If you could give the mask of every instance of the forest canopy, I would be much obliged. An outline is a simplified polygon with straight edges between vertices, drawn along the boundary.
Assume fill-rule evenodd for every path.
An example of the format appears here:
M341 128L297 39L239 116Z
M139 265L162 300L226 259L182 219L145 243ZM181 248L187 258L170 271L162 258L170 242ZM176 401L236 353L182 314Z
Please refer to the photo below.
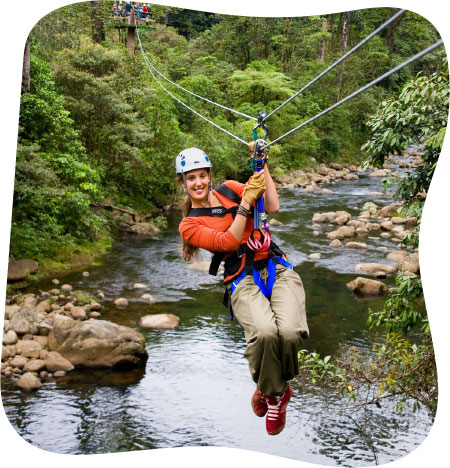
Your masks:
M126 31L115 26L111 11L114 1L76 3L56 10L40 20L30 34L30 88L22 93L10 254L14 258L29 256L37 259L51 257L65 244L70 245L93 241L108 233L108 222L91 209L92 203L106 202L156 216L176 199L173 163L175 155L184 147L197 146L213 157L215 178L219 180L228 177L244 180L249 175L248 152L244 145L209 125L172 99L153 79L138 48L132 55L126 47ZM275 108L399 10L392 8L377 8L309 17L285 18L265 18L224 15L153 5L153 27L138 31L147 56L164 75L192 92L251 116ZM271 147L271 167L281 174L319 162L344 161L361 162L365 156L361 148L368 138L367 122L380 102L398 94L406 83L419 73L427 77L441 69L443 50L437 49L408 67ZM286 106L270 119L269 141L305 121L439 39L434 27L420 15L408 11L353 55ZM251 141L254 123L188 95L181 96L173 86L170 90L207 118L246 141Z

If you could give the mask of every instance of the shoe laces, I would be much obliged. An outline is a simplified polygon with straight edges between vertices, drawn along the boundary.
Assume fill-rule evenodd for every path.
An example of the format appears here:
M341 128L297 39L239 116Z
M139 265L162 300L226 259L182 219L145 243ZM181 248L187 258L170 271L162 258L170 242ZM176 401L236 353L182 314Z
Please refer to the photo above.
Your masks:
M269 401L267 401L268 406L267 417L268 420L276 420L278 419L280 415L281 405L281 397L272 397L271 399L275 400L274 404L269 403Z

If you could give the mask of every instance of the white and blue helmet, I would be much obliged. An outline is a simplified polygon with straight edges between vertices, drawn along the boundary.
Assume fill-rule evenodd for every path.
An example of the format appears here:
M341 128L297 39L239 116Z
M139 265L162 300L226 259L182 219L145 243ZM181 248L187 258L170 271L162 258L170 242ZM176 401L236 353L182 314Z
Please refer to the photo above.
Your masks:
M176 158L176 171L177 175L181 174L183 175L190 171L197 169L206 168L212 168L212 165L208 157L205 152L197 148L193 147L184 150L179 153Z

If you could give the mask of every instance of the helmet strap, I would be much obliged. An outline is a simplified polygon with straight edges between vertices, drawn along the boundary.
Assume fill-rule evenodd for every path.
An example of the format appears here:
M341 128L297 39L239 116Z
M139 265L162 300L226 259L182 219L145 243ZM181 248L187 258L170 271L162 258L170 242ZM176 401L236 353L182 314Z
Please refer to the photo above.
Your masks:
M186 182L186 177L185 173L182 173L183 182L184 192L187 196L188 194L188 192Z

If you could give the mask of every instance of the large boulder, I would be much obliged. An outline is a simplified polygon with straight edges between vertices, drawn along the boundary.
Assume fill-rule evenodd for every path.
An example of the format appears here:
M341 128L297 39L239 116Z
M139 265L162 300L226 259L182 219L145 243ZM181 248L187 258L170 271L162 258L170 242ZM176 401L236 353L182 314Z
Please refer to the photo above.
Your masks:
M34 335L38 333L38 326L39 318L37 314L31 309L27 307L23 307L18 310L12 313L10 316L9 322L5 331L13 330L17 335L33 334Z
M342 226L337 229L337 232L345 237L354 237L356 232L354 226Z
M396 270L396 268L392 266L384 264L378 263L359 263L361 264L357 264L354 268L354 271L361 272L361 271L370 273L379 272L384 272L388 274L394 273Z
M13 345L18 342L18 337L15 331L13 330L9 330L8 332L4 334L3 339L3 344L6 345Z
M51 312L51 305L49 300L47 299L44 300L38 303L34 310L38 314L43 314Z
M32 391L37 389L41 387L43 385L40 381L34 374L30 372L25 372L20 378L17 383L17 384L22 390L27 391Z
M392 218L395 214L399 212L400 208L398 204L397 203L393 203L391 204L383 207L376 213L378 217L387 218L387 217Z
M45 361L40 359L30 359L25 365L23 369L26 372L39 372L45 368Z
M5 308L5 318L9 320L9 319L12 314L13 313L19 310L20 310L20 306L19 306L15 304L13 305L6 305Z
M388 220L380 223L380 228L385 231L392 231L394 227L394 225L392 221Z
M417 253L413 253L403 258L397 263L396 268L397 270L410 272L416 274L418 273L420 269L419 262L419 258Z
M347 223L351 218L351 214L345 211L337 211L336 214L336 218L334 218L331 222L331 224L343 225Z
M27 275L35 273L38 269L38 263L31 259L25 259L17 260L11 259L8 264L8 272L7 281L18 281L26 279Z
M160 229L151 223L145 222L137 223L126 227L126 232L144 237L154 237L160 233Z
M345 285L355 293L361 295L365 296L376 295L382 295L386 293L388 288L383 282L362 277L358 277Z
M368 245L366 243L350 241L345 244L346 247L360 249L368 249Z
M409 255L408 254L406 251L393 251L388 254L386 258L387 258L387 260L398 262L399 261L405 257Z
M179 325L180 319L176 316L172 314L151 314L153 315L148 315L141 317L140 326L147 328L175 329Z
M39 342L32 340L21 340L15 345L16 349L16 353L28 358L38 358L40 354L42 348Z
M391 172L387 169L379 169L375 170L369 174L369 177L384 177L389 176Z
M70 319L59 319L54 322L53 328L49 335L49 351L56 351L71 362L75 367L102 368L126 368L143 365L148 357L145 347L145 339L142 334L133 329L102 320L77 321Z
M65 358L59 353L55 351L50 351L46 356L44 362L45 368L50 372L54 372L61 371L68 372L74 369L73 364L69 360Z

